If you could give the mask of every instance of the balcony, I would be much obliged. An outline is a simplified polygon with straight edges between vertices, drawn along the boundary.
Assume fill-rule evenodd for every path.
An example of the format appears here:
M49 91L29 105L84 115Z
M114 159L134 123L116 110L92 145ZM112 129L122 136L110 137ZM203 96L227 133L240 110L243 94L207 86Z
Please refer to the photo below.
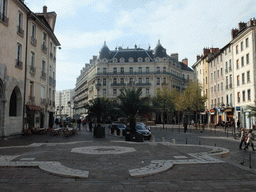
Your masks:
M22 70L23 68L23 62L19 60L16 59L15 66L17 68Z
M1 13L0 14L0 22L4 24L6 26L8 26L9 18L8 18L4 15Z
M45 53L47 53L47 48L44 42L42 45L42 51Z
M232 68L230 66L229 69L230 73L232 70Z
M42 78L46 78L46 72L42 71L41 72L41 76Z
M49 76L49 83L54 86L56 85L56 80Z
M233 83L229 84L229 88L232 89L232 84Z
M54 53L50 52L50 59L53 59L53 54Z
M45 99L41 98L40 99L40 103L42 104L46 104L46 99L44 98Z
M150 83L136 83L136 86L150 86L152 84Z
M226 84L226 90L230 89L229 88L228 84L227 86Z
M96 85L95 83L95 87L101 87L101 83L97 83Z
M31 103L35 103L35 96L29 96L29 102Z
M126 86L126 83L111 83L111 86Z
M167 85L167 84L168 83L164 82L163 81L162 86Z
M24 37L24 30L20 27L22 26L17 26L17 34L21 36L22 37Z
M225 69L225 72L228 73L228 69Z
M36 68L34 66L30 66L30 73L34 75L36 74Z
M37 39L36 41L35 37L32 37L32 35L30 41L32 45L36 46L37 44Z

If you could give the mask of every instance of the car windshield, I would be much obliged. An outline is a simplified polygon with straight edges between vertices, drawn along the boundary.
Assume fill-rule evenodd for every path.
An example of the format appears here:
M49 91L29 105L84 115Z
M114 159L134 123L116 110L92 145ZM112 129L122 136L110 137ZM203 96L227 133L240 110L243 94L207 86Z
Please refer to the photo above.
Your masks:
M124 128L127 127L123 124L118 124L117 127L120 128Z
M146 128L144 126L140 125L136 125L136 129L139 130L145 130Z

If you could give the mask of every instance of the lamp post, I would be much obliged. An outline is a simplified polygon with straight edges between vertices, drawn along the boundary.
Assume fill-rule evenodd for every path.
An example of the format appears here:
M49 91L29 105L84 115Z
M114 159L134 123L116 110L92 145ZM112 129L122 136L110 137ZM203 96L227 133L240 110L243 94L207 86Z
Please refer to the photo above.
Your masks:
M64 106L57 106L57 111L60 111L60 127L62 127L61 121L62 121L61 111L63 110Z
M70 108L70 123L71 121L71 101L67 101L69 102L67 103Z

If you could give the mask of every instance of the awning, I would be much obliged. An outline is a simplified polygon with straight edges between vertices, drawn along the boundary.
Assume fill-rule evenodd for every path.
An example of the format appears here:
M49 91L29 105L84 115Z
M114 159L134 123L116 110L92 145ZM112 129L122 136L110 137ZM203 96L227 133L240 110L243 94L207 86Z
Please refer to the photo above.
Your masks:
M33 105L25 105L29 108L29 110L36 111L40 111L43 109L39 106Z

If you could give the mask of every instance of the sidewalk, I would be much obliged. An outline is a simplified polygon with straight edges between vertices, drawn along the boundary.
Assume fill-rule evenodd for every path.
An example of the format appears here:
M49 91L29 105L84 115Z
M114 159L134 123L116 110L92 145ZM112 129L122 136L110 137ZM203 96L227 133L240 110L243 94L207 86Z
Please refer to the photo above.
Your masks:
M191 140L187 144L179 142L185 137L192 136L195 143L203 137L210 137L210 132L203 135L199 132L191 133L178 133L177 128L173 134L171 130L167 131L156 131L152 130L152 134L160 137L163 135L167 137L169 142L173 137L178 141L176 145L169 143L161 143L158 138L156 143L148 141L142 143L126 142L121 138L106 134L105 138L96 139L92 137L93 133L83 130L80 134L67 138L60 136L54 136L41 135L25 137L11 138L5 141L1 141L0 154L0 161L3 165L4 160L9 163L8 167L4 166L0 167L0 191L113 191L211 191L239 191L244 190L251 191L255 191L256 187L256 174L252 172L225 162L225 159L210 154L225 153L225 147L218 145L215 149L213 144L211 147L194 145ZM30 163L39 164L34 167L18 164L23 162ZM87 177L73 176L72 174L79 174L77 170L81 170L80 174L84 174L88 173ZM203 144L208 144L203 139ZM71 175L64 175L65 172ZM231 149L230 154L234 153ZM43 169L38 166L42 165Z

